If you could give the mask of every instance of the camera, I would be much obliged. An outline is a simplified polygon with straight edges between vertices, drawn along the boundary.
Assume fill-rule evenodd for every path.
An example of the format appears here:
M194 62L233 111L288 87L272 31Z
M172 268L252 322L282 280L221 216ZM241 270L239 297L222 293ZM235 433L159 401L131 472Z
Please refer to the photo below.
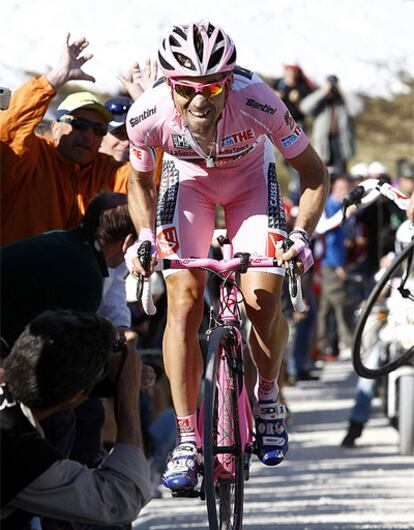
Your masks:
M9 106L10 99L11 95L11 90L7 88L3 87L0 87L0 110L6 110Z
M128 351L125 338L121 335L119 335L113 343L111 353L113 357L126 357Z

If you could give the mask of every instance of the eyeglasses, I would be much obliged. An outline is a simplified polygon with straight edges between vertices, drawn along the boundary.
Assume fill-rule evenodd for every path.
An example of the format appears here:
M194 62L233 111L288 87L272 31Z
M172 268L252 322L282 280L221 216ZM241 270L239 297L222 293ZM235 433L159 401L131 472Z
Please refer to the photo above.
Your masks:
M69 117L65 117L58 120L61 123L66 123L71 124L74 129L82 131L86 131L90 127L95 135L102 137L106 135L107 131L107 124L100 123L88 120L84 118Z
M220 80L210 83L205 84L201 83L195 83L188 81L176 81L170 77L169 82L170 84L177 94L189 100L195 97L195 95L201 93L207 100L218 95L224 90L226 82L228 78L227 76Z

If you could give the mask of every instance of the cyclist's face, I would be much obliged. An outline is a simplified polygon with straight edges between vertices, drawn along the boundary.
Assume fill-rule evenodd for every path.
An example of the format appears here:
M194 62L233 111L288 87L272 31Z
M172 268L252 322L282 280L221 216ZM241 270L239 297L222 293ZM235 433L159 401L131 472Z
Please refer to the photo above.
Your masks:
M201 135L208 134L215 126L223 110L232 81L231 74L227 76L223 73L213 74L214 75L195 77L185 77L174 79L177 84L181 82L207 85L207 84L224 81L222 85L224 89L215 95L208 97L208 90L204 90L204 96L199 86L195 95L187 94L187 96L182 95L170 84L172 95L176 109L182 117L189 128L190 131Z

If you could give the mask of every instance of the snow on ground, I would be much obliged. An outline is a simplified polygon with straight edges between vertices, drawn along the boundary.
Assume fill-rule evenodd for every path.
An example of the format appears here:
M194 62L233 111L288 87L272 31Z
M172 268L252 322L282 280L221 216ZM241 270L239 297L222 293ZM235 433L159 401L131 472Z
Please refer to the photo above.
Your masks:
M68 0L8 0L2 3L1 21L0 85L14 89L28 77L25 72L44 73L57 63L65 32L70 31L73 37L84 35L89 39L94 58L85 70L96 77L96 91L117 92L121 85L114 77L121 72L126 72L132 63L147 56L155 57L159 39L174 24L191 22L206 18L222 26L234 39L238 50L239 64L268 77L281 75L283 63L298 62L310 77L319 84L327 74L338 74L344 89L387 97L407 89L400 79L401 72L407 72L414 78L414 41L412 34L414 15L414 0L408 0L264 0L255 3L250 0L213 0L197 3L191 0Z

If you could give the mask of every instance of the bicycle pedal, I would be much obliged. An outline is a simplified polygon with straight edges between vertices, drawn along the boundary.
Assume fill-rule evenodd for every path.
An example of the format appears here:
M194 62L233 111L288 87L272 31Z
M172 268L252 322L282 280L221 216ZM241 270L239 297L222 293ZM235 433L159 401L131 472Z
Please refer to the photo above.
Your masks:
M184 489L178 490L180 489L176 489L171 491L172 495L172 497L177 497L196 498L200 497L200 492L199 490L191 489Z
M246 451L244 454L243 471L244 469L244 481L248 481L250 477L250 461L253 447L249 447L249 451Z

